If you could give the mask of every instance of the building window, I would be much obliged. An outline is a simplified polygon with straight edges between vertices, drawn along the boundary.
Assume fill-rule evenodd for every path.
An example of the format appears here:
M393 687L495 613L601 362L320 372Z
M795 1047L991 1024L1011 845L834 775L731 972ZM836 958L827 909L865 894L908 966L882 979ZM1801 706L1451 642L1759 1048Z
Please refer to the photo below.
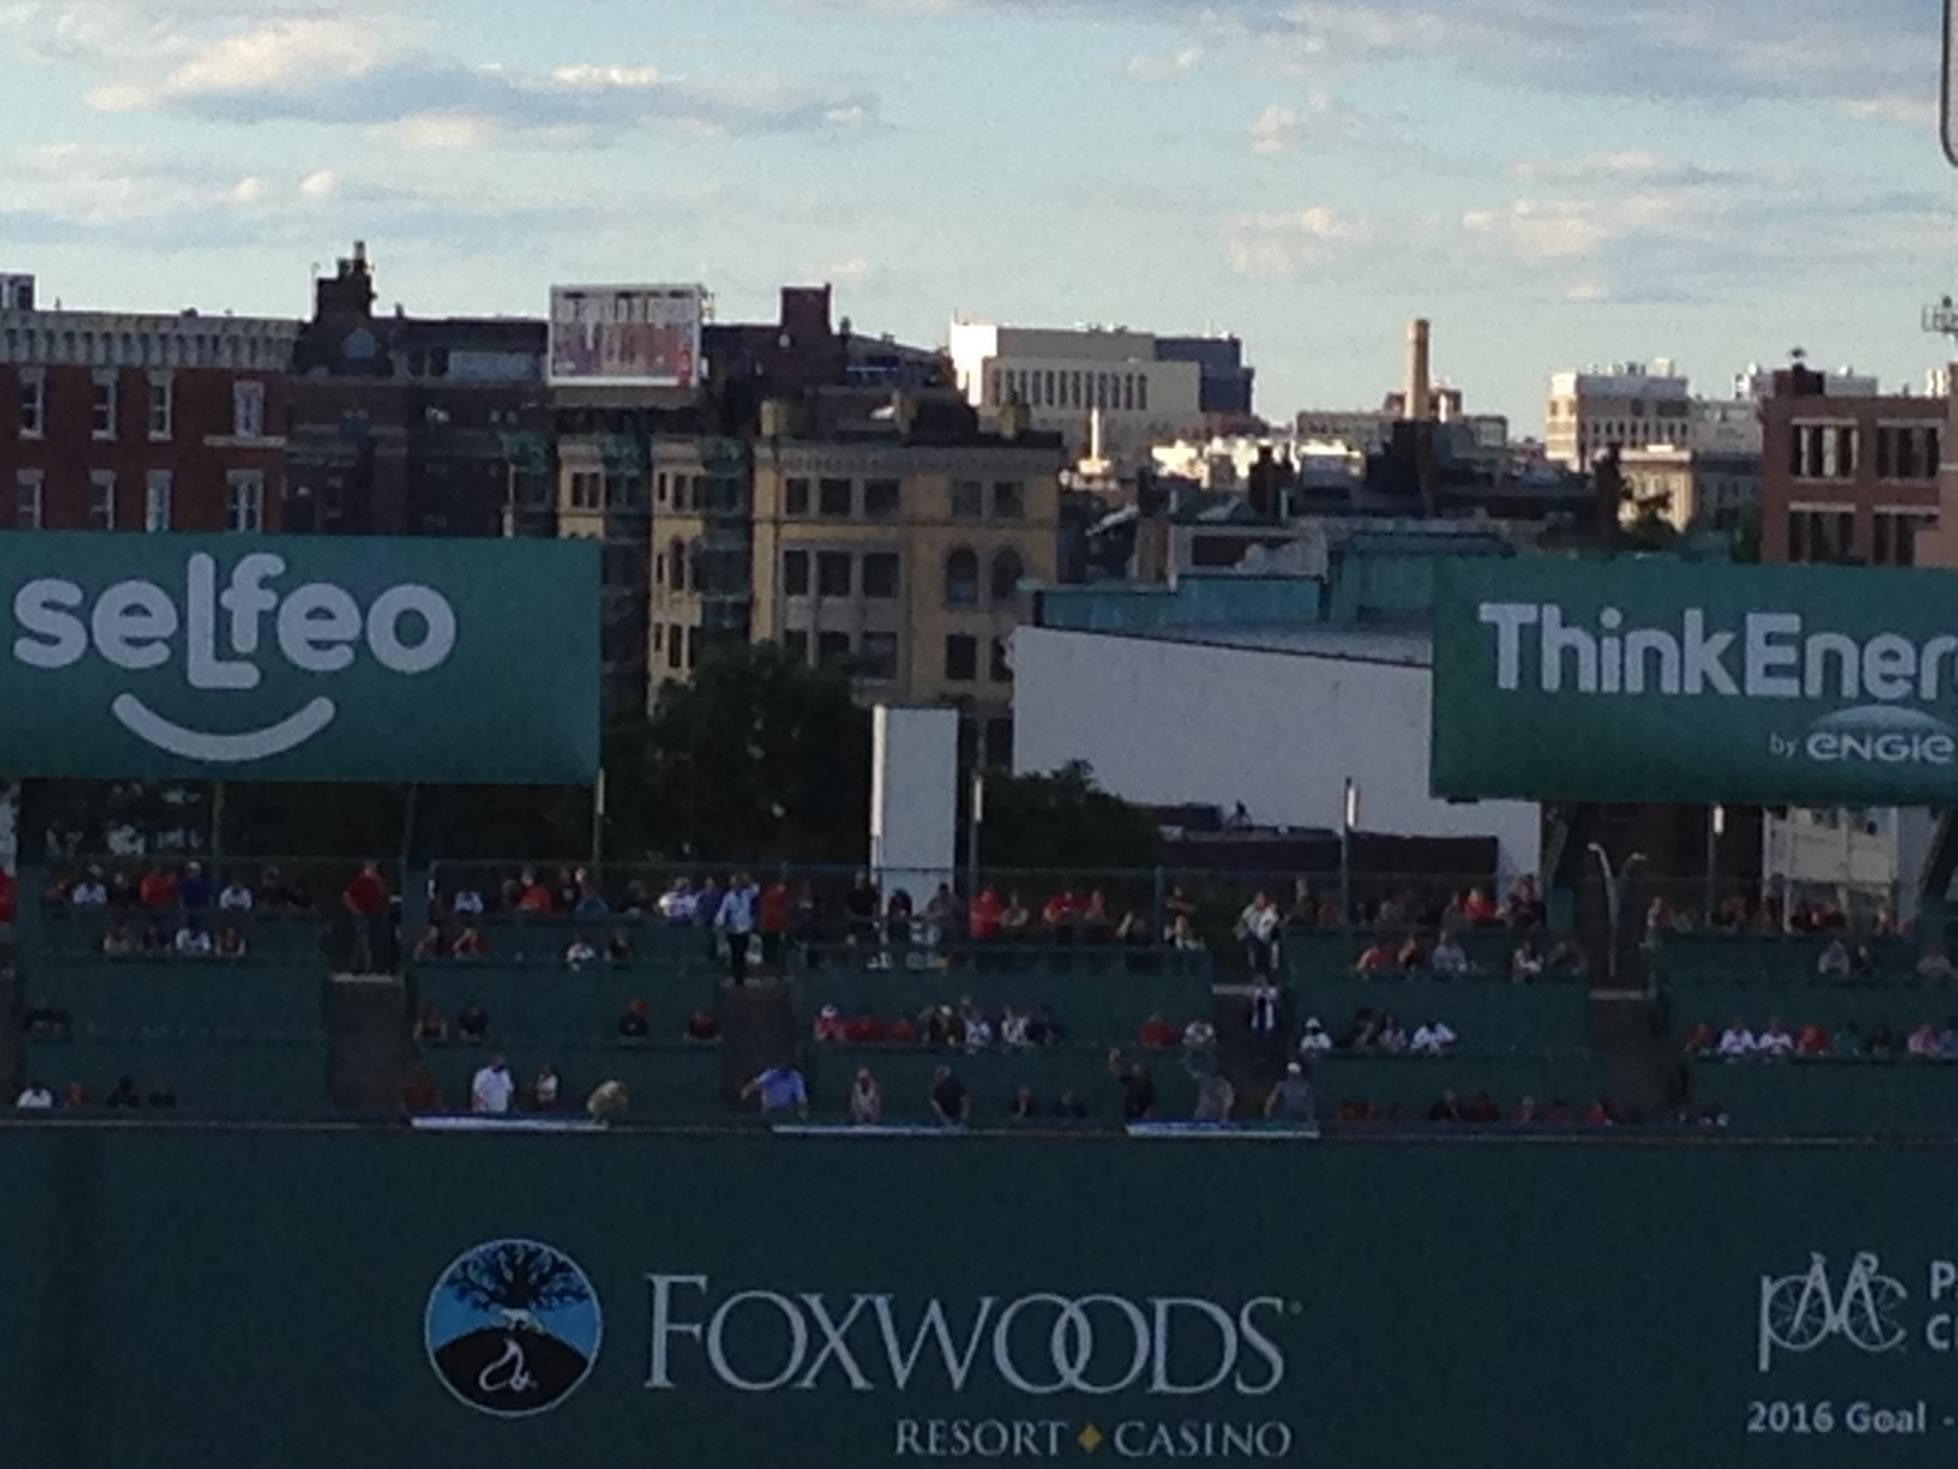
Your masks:
M168 471L153 471L148 474L146 483L144 529L149 532L169 531L172 526L173 475Z
M1009 547L998 552L992 562L990 578L991 601L996 604L1010 604L1018 599L1019 585L1025 574L1024 562L1016 549Z
M657 504L663 505L668 503L668 474L661 472L655 475L655 491Z
M852 594L852 558L848 553L824 552L817 555L817 592L821 597L846 598Z
M984 485L975 481L957 481L952 484L951 513L954 518L965 519L979 519L983 514Z
M1853 511L1830 509L1797 509L1790 510L1788 518L1788 560L1794 563L1829 563L1851 561L1855 553L1855 517Z
M686 630L686 667L690 670L697 669L700 660L701 642L701 628L697 625L687 625Z
M857 661L857 676L867 681L884 682L894 681L897 676L898 636L893 632L867 632L863 635Z
M605 502L608 508L619 510L636 510L644 507L644 479L638 474L622 475L609 475L604 477Z
M100 440L115 439L117 430L118 384L114 372L97 375L92 385L91 410L91 427L93 438Z
M1011 769L1013 762L1013 721L1010 716L987 719L984 728L984 753L986 765L998 769Z
M670 541L666 558L669 589L675 592L684 592L686 588L686 551L684 542L677 537Z
M805 478L791 478L786 481L784 514L791 516L805 516L809 513L810 481Z
M662 650L664 645L664 631L665 627L664 623L655 622L652 627L652 653L657 656Z
M819 483L818 511L823 517L848 517L852 511L853 487L850 479L824 478Z
M233 385L234 438L245 440L255 440L265 436L265 385L260 382L238 382Z
M20 381L20 435L29 439L44 436L46 424L47 386L45 377L40 370L31 370L22 373Z
M1880 425L1876 431L1876 475L1881 480L1903 480L1914 481L1934 479L1939 474L1941 449L1940 434L1936 425Z
M807 666L809 653L809 636L805 630L791 630L784 633L782 641L783 649L792 661L799 665Z
M683 629L678 623L670 627L666 648L668 669L677 671L683 669L685 658L685 642Z
M89 511L91 528L101 530L114 530L116 525L116 477L113 472L97 471L90 474L90 498Z
M1937 516L1925 512L1906 510L1877 510L1873 517L1871 563L1880 566L1910 567L1915 565L1915 541L1920 530L1937 525Z
M895 599L898 591L900 557L893 553L872 553L864 556L862 564L862 593L865 598L881 600Z
M595 510L600 509L604 492L604 477L600 472L573 472L570 478L570 508L577 510Z
M848 665L851 654L851 642L849 634L843 632L826 631L818 633L817 646L817 662L824 666L843 668Z
M1017 482L1004 481L995 483L993 490L993 512L996 519L1012 521L1025 518L1025 500L1023 486Z
M990 679L996 683L1011 683L1013 679L1008 639L1003 638L994 638L991 645L990 672Z
M1857 452L1857 429L1849 425L1796 423L1791 426L1791 475L1798 479L1851 479L1856 475Z
M783 595L790 597L806 597L809 591L809 560L808 553L796 549L783 553Z
M864 488L864 515L870 518L890 518L898 515L900 499L900 482L896 480L875 479L866 481Z
M1126 374L1123 379L1122 390L1122 407L1124 411L1133 411L1135 407L1135 374Z
M151 377L148 386L148 404L147 411L148 435L152 440L167 441L174 435L174 384L170 376Z
M959 548L950 552L946 558L944 572L944 604L949 607L972 607L978 604L978 558L971 549Z
M954 634L946 637L944 653L945 661L945 679L950 682L973 682L977 675L977 641L975 637L963 634Z
M1137 381L1137 411L1148 412L1148 390L1149 380L1146 373L1138 376ZM1010 721L1008 721L1008 733L1010 745Z
M227 530L236 533L256 533L263 530L264 494L264 474L259 471L232 471L227 474Z
M16 484L16 528L23 530L39 530L43 524L43 497L44 479L43 472L38 470L17 471Z

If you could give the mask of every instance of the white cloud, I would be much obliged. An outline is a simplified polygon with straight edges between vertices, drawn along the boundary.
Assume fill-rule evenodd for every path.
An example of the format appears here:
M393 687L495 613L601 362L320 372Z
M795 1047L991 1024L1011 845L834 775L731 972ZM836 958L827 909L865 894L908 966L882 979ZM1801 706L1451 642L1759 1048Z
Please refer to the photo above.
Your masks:
M1373 222L1365 215L1345 214L1324 205L1313 205L1295 211L1247 213L1230 220L1225 231L1231 268L1244 275L1288 275L1303 266L1328 264L1374 238Z
M339 186L339 178L336 172L330 169L318 169L305 175L299 182L299 192L303 197L314 200L323 200L335 194Z
M1198 69L1205 57L1205 48L1199 45L1188 45L1172 53L1162 54L1141 54L1131 57L1125 67L1126 75L1134 80L1149 83L1166 82L1186 76Z

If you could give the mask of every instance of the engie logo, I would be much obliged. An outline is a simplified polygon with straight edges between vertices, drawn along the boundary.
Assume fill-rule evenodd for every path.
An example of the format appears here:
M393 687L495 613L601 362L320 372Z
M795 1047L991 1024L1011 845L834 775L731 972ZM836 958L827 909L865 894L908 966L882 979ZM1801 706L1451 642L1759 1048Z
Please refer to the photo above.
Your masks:
M559 1250L533 1240L507 1239L484 1243L464 1253L443 1272L429 1298L425 1319L425 1345L434 1372L461 1403L502 1419L527 1417L555 1407L580 1386L594 1367L602 1338L602 1311L592 1283L580 1266Z
M1870 706L1839 711L1816 721L1798 741L1790 742L1771 736L1776 752L1791 756L1799 752L1810 761L1823 764L1857 764L1882 766L1949 767L1958 762L1958 732L1950 725L1924 712L1896 707Z
M15 661L32 669L53 673L73 668L91 653L131 674L158 671L181 655L187 687L215 694L253 691L262 683L261 659L273 650L290 667L308 675L335 675L353 668L363 649L383 668L404 676L419 676L442 666L456 649L458 630L455 609L441 593L423 584L402 584L384 590L366 608L345 588L327 582L309 582L282 593L269 585L287 572L285 559L267 552L239 558L221 592L216 558L200 552L188 557L181 593L151 581L125 580L106 587L90 604L82 586L61 578L40 578L21 586L13 601ZM174 756L209 764L243 764L285 754L324 732L339 714L334 700L321 694L271 724L235 734L187 728L161 715L134 692L122 692L111 702L111 714L137 738Z

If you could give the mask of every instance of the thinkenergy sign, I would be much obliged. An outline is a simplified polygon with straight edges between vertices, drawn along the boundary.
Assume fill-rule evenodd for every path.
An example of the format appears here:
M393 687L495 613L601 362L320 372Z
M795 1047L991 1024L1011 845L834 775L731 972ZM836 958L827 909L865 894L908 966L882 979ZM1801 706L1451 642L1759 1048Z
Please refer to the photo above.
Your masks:
M17 776L129 777L167 775L268 779L516 783L583 783L595 774L598 712L596 560L590 545L568 543L375 539L36 535L0 540L0 608L8 620L0 644L0 772Z
M1756 567L1652 562L1505 561L1451 564L1438 577L1435 635L1433 788L1438 795L1613 800L1718 800L1929 803L1958 797L1958 578L1939 572Z

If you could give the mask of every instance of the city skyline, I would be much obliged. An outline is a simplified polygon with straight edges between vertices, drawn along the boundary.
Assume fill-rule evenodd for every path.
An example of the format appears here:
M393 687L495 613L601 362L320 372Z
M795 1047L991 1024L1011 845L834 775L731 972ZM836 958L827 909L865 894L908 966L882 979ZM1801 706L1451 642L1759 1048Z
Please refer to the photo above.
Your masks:
M1947 355L1916 328L1918 307L1953 288L1958 191L1935 143L1939 9L1933 0L1871 0L1862 6L1638 0L1604 24L1579 7L1536 0L1315 0L1295 5L1169 0L765 0L736 14L699 3L429 4L410 21L377 0L0 0L0 85L12 99L13 140L0 153L0 268L37 273L45 301L101 308L304 315L308 271L364 237L378 260L382 301L418 313L543 314L553 281L698 279L715 291L723 319L770 319L780 283L830 281L857 328L940 344L953 313L1034 325L1096 320L1169 333L1221 330L1244 338L1268 418L1310 407L1369 406L1398 381L1404 318L1432 317L1438 373L1533 434L1551 371L1624 358L1674 357L1702 392L1724 394L1736 370L1805 347L1819 366L1852 363L1896 389Z

